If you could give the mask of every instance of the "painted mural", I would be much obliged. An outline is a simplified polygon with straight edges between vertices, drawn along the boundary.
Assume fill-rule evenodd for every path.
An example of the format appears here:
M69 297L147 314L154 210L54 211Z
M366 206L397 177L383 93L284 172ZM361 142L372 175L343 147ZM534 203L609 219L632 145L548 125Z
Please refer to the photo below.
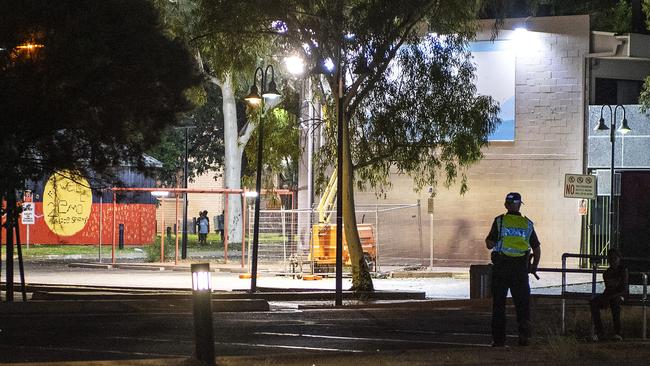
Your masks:
M514 141L515 137L515 70L516 54L514 40L498 40L496 41L479 41L470 43L470 50L473 56L476 68L476 80L477 92L482 95L488 95L494 98L500 105L499 117L503 123L487 138L491 141Z
M21 241L26 244L28 234L30 244L99 244L110 245L114 241L118 243L118 229L121 223L124 227L124 245L145 245L151 243L155 235L155 219L156 205L152 201L148 194L123 194L117 196L117 200L114 204L112 191L99 192L91 189L86 178L67 171L55 173L34 188L33 194L35 205L35 223L31 225L21 225Z
M44 220L50 230L56 234L64 236L70 236L75 234L82 230L86 225L90 216L92 205L92 191L88 182L85 178L70 171L65 171L53 174L47 181L44 188L42 204L44 212Z

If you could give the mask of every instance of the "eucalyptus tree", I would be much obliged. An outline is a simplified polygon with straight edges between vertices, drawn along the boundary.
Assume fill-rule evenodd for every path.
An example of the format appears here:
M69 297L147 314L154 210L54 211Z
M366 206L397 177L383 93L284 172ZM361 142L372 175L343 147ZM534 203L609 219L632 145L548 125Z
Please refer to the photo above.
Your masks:
M483 2L458 0L443 1L427 0L397 1L383 0L336 0L330 1L286 0L206 1L201 2L205 18L209 23L208 29L235 32L243 37L263 35L292 52L300 53L307 62L309 70L318 69L325 60L332 67L318 79L324 81L326 112L326 145L320 152L322 168L330 167L336 153L335 123L337 116L343 123L343 191L345 234L352 263L354 290L373 290L373 284L364 260L356 225L354 203L354 186L382 191L390 186L389 175L393 171L410 174L419 188L442 180L446 186L460 178L461 193L466 191L466 169L482 157L481 148L487 144L487 135L496 128L498 107L490 97L477 95L473 80L474 67L466 45L474 35L478 13L483 7ZM495 9L501 9L502 4L495 4ZM337 115L338 106L342 112Z
M242 185L242 170L245 160L244 152L251 142L259 120L256 116L250 116L242 100L251 85L256 67L262 62L278 65L273 55L277 47L263 34L239 34L231 29L219 27L208 27L211 20L207 18L199 0L155 0L171 32L182 39L192 49L203 76L206 94L216 90L220 101L219 109L213 109L214 114L211 118L204 112L202 117L221 124L204 135L212 137L224 145L221 150L213 151L214 155L222 152L223 156L212 156L212 169L223 162L224 188L239 189ZM241 241L241 197L237 195L228 195L229 239L234 242ZM204 146L198 157L204 162L210 158L210 152ZM273 168L279 166L267 158L275 156L266 154L265 162L267 167ZM197 168L207 168L206 164L199 164ZM234 1L231 5L236 8L238 3ZM293 150L298 148L296 139ZM194 121L201 117L194 115ZM287 145L285 139L280 145ZM243 16L237 12L235 16ZM198 99L206 99L200 95ZM287 118L296 118L284 115Z

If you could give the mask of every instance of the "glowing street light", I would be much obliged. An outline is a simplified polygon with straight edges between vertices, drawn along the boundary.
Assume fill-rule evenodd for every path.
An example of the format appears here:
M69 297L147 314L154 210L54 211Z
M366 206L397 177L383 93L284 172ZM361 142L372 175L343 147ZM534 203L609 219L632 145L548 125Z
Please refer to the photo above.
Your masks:
M258 132L257 166L256 175L255 202L252 253L251 278L251 292L256 292L257 265L259 237L259 225L261 189L262 158L263 156L263 140L264 134L262 116L265 112L266 103L271 108L276 105L281 96L277 89L274 79L274 70L272 65L268 65L265 70L259 67L255 70L253 83L249 95L244 98L252 107L260 106L261 108L259 115ZM258 71L260 75L261 98L257 87ZM269 69L271 73L271 79L267 86L267 80Z
M191 264L192 282L193 313L195 332L195 354L198 361L203 365L214 365L215 357L214 345L213 322L211 303L211 276L209 263Z

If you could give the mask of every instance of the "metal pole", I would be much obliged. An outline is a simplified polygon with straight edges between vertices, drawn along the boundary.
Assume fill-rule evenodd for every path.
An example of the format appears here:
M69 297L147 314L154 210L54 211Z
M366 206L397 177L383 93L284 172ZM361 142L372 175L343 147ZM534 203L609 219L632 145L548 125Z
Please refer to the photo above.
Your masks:
M262 97L261 108L259 116L258 131L258 135L256 180L256 191L254 215L253 239L252 252L251 281L251 285L250 292L256 292L258 246L259 240L259 222L261 198L261 184L262 166L263 144L263 139L264 135L262 115L264 114L264 100ZM264 94L264 90L266 87L266 73L262 73L262 81L261 85L262 95Z
M164 206L163 204L164 202L161 198L161 224L162 228L161 235L160 256L160 262L163 263L164 261L164 253L165 235L166 231L164 217Z
M100 199L99 220L99 237L98 260L100 264L102 261L102 256L101 252L102 242L103 222L103 191L100 190Z
M562 280L561 293L562 297L561 316L562 321L561 328L561 332L563 335L566 334L566 301L565 297L566 281L566 257L563 253L562 258Z
M282 227L283 249L283 257L284 271L287 272L287 258L286 254L287 252L286 247L287 243L286 230L286 225L285 210L283 204L281 207L281 223Z
M342 250L343 220L343 130L344 126L343 115L344 110L343 105L343 84L341 54L341 48L339 45L339 52L337 66L337 80L338 86L337 97L337 196L336 237L336 285L335 306L342 306Z
M648 275L647 273L643 273L643 295L642 299L643 305L643 320L642 339L646 340L647 336L647 302L647 291L648 279Z
M176 222L175 229L175 265L178 265L179 249L178 227L179 213L179 197L177 192L175 195L175 224Z
M246 190L241 198L242 214L242 233L241 237L242 243L241 241L242 246L241 253L241 268L245 268L246 264L246 254L251 252L246 250L246 230L248 214L247 210L248 204L247 205ZM249 269L250 271L250 266Z
M375 220L375 270L376 272L380 272L380 260L379 262L380 255L380 251L379 230L379 221L378 217L379 213L378 206L376 203L375 208L375 215L376 213Z
M615 163L615 125L616 123L615 119L616 107L612 116L610 113L611 123L610 133L611 149L611 156L610 179L610 209L609 213L610 235L610 248L616 248L617 243L615 231L614 218L614 194L615 186L614 188L615 181L614 177L615 173L614 169Z
M0 225L0 281L2 277L2 227L4 226ZM0 210L3 208L2 205L4 201L4 195L0 194ZM0 291L0 299L1 297L1 289ZM1 222L1 215L0 217L0 224ZM7 262L9 259L9 257L7 257Z
M430 261L429 266L430 264L430 269L434 269L434 227L433 229L434 223L434 216L433 212L431 212L430 217Z
M228 207L229 195L230 194L226 193L225 198L223 214L223 235L222 239L224 247L224 261L227 265L228 261Z
M116 215L116 208L117 210L116 201L116 194L114 190L113 192L113 200L112 204L113 208L113 216L112 237L112 245L111 250L112 264L116 264L115 251L115 235Z
M188 205L188 192L185 192L184 195L183 215L182 234L182 259L187 259L187 250L188 238L187 227ZM188 190L188 127L185 127L185 150L184 173L184 188Z
M417 206L418 226L418 232L419 246L420 264L422 265L424 264L423 255L423 248L422 231L421 210L421 202L418 198L417 202Z
M14 231L13 228L14 214L16 207L15 191L12 189L8 190L6 213L6 223L5 227L6 231L6 278L5 285L6 287L5 298L7 302L12 302L14 299L14 276L13 253L13 241L14 243L13 235Z
M248 240L247 259L246 263L248 270L249 273L252 273L251 268L252 270L252 259L251 255L252 251L252 242L251 240L252 236L250 232L250 231L254 229L252 225L248 225L249 235L248 234L249 239ZM248 212L250 212L252 208L248 206ZM244 228L243 233L245 230ZM242 242L245 243L245 241Z
M25 276L23 258L21 246L20 234L18 218L16 213L15 229L16 241L16 247L18 256L19 272L20 277L21 281L21 290L23 302L27 301L26 289L25 284ZM29 225L26 226L29 228Z
M592 265L592 286L591 290L592 300L595 296L596 294L596 290L597 270L597 263L594 261Z

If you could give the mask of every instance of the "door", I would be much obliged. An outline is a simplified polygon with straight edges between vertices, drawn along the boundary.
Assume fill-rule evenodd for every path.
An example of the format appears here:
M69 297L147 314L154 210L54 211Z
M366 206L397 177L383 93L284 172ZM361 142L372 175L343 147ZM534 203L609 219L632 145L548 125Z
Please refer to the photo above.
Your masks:
M630 271L645 271L650 270L650 171L623 171L621 179L621 191L619 217L618 223L620 228L619 234L620 240L620 246L623 256L634 258L626 263Z

